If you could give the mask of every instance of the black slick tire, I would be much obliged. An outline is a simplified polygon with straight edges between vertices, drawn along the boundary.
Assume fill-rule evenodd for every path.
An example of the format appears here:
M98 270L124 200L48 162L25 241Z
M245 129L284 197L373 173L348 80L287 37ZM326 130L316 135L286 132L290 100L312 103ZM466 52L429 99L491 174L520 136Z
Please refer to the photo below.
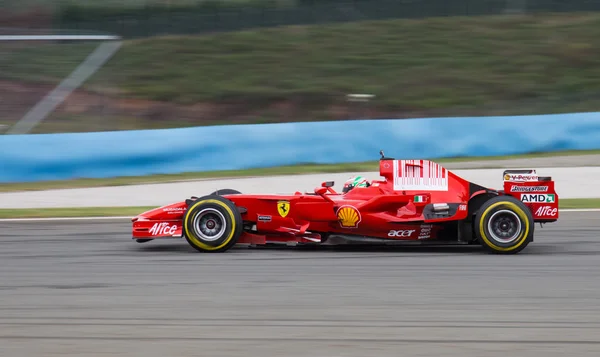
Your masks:
M233 189L221 189L209 194L212 195L220 195L218 196L229 195L240 194L242 193L238 191Z
M474 225L475 234L483 247L489 252L499 254L515 254L521 251L533 240L534 232L534 222L532 214L526 205L512 196L497 196L483 203L476 214Z
M183 218L183 232L187 241L192 247L201 252L209 252L213 253L224 252L236 244L243 231L243 221L241 215L234 204L229 200L220 196L214 195L207 195L199 198L189 206Z

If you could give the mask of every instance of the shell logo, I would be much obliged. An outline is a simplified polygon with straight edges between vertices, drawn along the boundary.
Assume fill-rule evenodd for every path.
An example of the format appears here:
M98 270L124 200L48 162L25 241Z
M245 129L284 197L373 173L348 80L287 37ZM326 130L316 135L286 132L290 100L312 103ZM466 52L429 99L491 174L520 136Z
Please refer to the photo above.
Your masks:
M361 216L359 211L355 207L351 206L341 206L336 213L339 221L342 228L357 228L361 220Z

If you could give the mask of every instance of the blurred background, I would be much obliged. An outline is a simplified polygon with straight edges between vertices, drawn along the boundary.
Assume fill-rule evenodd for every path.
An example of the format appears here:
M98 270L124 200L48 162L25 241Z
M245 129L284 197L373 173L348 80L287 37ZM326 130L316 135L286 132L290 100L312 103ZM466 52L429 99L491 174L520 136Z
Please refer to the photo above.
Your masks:
M0 357L67 356L339 356L518 356L600 356L600 291L598 287L600 249L598 212L562 212L568 208L600 208L600 0L0 0L0 135L0 166L0 219L51 217L51 221L1 222L0 239ZM479 185L503 189L503 169L539 169L537 174L554 179L560 211L559 222L535 228L535 242L518 257L494 257L479 253L478 246L310 249L301 252L245 250L224 255L197 255L184 239L155 240L141 245L131 240L131 217L160 206L228 188L248 194L310 192L323 181L334 181L338 192L351 176L379 179L379 151L397 159L430 158ZM206 127L216 125L321 121L336 121L317 125ZM486 118L480 116L571 113L594 112L575 115ZM128 133L124 130L190 127L192 129ZM94 133L77 135L7 135L14 133ZM103 219L55 221L54 217L104 217ZM550 219L557 212L554 204L540 207ZM49 36L31 41L14 35ZM435 121L409 118L442 117ZM342 121L368 118L371 122Z
M178 0L78 0L1 0L0 35L12 34L115 35L124 40L118 50L40 123L30 133L78 132L181 127L225 124L328 120L567 113L600 110L600 0ZM103 41L0 41L0 132L12 126L99 47ZM367 94L357 98L351 94Z

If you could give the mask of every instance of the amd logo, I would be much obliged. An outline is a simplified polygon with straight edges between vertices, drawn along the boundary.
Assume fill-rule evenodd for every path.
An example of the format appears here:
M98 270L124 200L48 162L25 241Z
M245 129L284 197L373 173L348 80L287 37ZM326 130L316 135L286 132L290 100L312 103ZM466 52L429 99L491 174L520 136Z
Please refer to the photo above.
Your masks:
M555 201L555 194L522 194L520 199L524 202L528 202L547 203L554 203Z
M170 226L168 222L164 222L160 223L155 223L151 229L149 231L150 234L154 236L159 235L174 235L177 229L177 225Z

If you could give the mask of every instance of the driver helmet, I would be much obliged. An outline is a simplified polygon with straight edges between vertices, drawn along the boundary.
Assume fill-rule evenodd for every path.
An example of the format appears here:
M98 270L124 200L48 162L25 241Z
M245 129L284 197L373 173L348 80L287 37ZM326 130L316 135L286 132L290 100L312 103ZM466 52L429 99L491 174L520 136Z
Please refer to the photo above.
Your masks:
M343 189L343 193L346 193L356 187L368 187L369 185L368 180L361 176L356 176L347 180L344 184Z

